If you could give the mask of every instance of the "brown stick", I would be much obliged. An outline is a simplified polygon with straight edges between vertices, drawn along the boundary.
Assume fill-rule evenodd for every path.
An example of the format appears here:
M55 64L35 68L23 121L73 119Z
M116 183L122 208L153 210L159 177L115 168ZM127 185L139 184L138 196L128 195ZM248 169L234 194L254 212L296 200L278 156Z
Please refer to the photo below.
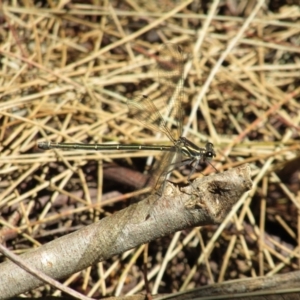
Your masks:
M172 183L167 183L163 193L160 197L153 195L144 200L84 228L55 240L35 250L21 256L26 263L35 268L54 278L62 278L79 271L93 264L107 259L142 244L186 228L220 223L238 200L242 194L251 188L250 169L248 164L234 169L197 179L189 186L182 188L175 187ZM0 295L5 299L40 286L43 282L9 261L0 265Z

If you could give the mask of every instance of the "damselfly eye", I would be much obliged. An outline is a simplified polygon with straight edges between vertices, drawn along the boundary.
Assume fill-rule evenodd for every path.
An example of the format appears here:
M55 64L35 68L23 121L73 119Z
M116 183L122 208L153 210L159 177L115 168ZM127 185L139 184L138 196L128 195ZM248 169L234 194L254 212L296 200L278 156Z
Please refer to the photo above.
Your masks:
M208 142L206 144L206 158L209 160L213 159L212 158L216 156L214 149L214 147L212 143Z
M207 160L211 160L213 158L214 154L213 152L209 151L206 153L206 156Z

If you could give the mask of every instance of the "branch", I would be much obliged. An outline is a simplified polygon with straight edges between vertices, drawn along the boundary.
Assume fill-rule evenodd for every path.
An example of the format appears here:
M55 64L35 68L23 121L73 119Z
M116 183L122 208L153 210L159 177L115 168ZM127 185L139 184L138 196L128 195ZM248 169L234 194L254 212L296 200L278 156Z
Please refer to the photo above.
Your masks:
M225 217L244 192L248 191L252 185L250 177L250 167L245 165L225 172L215 174L194 180L192 185L182 188L175 187L172 183L167 183L162 196L150 195L148 198L84 228L55 240L37 249L20 256L23 260L33 268L41 271L53 278L60 279L82 270L98 262L102 261L145 243L190 227L201 226L220 223ZM0 264L0 294L3 299L17 295L42 285L42 281L31 275L12 262L8 261Z

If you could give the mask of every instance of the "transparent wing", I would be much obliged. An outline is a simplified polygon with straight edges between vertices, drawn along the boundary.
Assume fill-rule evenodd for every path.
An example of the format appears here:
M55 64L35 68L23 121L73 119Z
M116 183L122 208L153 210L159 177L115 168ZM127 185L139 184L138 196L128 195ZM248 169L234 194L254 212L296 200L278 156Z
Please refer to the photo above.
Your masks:
M175 169L182 160L182 154L179 148L174 147L172 152L170 153L165 153L159 158L161 159L156 160L152 170L151 171L151 180L149 185L154 189L152 191L157 193L157 194L161 195L164 188L166 177L167 175Z
M171 108L169 116L174 118L176 126L176 135L174 136L177 141L182 134L182 125L183 119L182 104L184 96L184 76L183 72L184 62L183 52L180 46L175 44L167 43L161 48L157 57L157 71L158 81L161 83L163 91L162 93L163 97L163 103L167 104Z
M152 99L145 95L141 95L137 97L132 101L128 99L127 103L128 107L131 114L143 124L148 128L154 131L154 132L159 131L163 132L174 144L175 140L171 132L167 126L166 127L166 122L153 102Z
M166 105L170 109L169 116L174 118L176 126L176 132L174 135L167 126L167 122L162 116L158 107L153 103L153 99L146 95L140 95L134 99L127 101L130 113L143 124L148 128L155 131L160 131L167 135L170 140L174 143L178 140L182 133L182 110L181 103L184 97L183 82L183 54L181 48L175 44L168 43L163 45L158 54L155 58L157 62L156 70L157 78L161 85L160 95L159 99L165 109Z
M164 187L165 178L168 173L174 169L174 165L178 165L182 158L179 140L182 133L182 110L181 103L183 100L184 95L183 84L184 80L183 75L183 67L184 63L182 50L177 44L165 44L160 50L158 54L155 58L157 62L157 78L161 85L159 100L165 108L167 106L170 110L167 116L174 118L176 129L175 135L167 125L166 121L162 116L158 108L150 97L145 95L141 95L132 100L128 100L127 102L130 113L143 124L148 128L154 131L160 131L166 135L174 145L171 152L164 154L160 160L157 160L151 173L152 175L150 184L156 192L161 193L160 187Z

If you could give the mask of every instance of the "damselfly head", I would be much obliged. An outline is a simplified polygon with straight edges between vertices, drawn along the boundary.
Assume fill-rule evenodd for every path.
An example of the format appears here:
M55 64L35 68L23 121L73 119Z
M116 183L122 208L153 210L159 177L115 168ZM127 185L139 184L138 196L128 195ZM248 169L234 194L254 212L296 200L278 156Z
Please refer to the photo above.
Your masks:
M213 159L213 157L216 157L216 154L214 150L214 145L212 143L208 142L207 142L205 147L206 151L205 157L207 161L209 161Z

